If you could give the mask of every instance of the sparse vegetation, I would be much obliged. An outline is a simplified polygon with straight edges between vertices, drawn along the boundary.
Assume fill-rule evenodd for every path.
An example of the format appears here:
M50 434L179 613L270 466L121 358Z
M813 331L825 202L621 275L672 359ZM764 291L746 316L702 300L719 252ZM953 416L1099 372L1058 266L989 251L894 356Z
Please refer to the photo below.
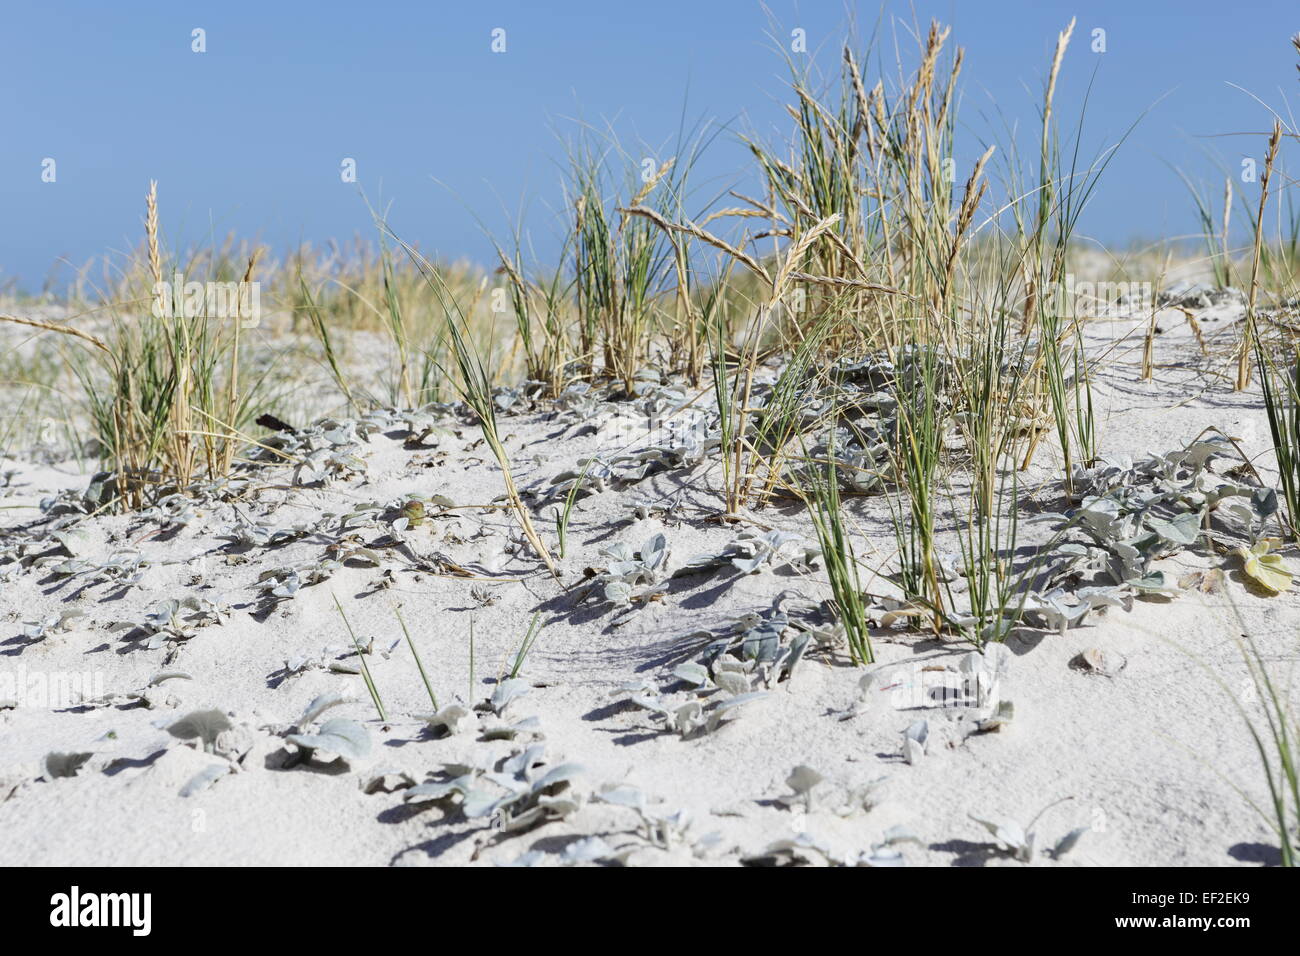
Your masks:
M584 722L617 721L620 747L659 737L664 752L736 732L766 707L804 706L799 667L821 666L817 714L866 739L888 723L890 759L906 774L974 736L1002 734L1015 709L991 690L1015 652L1153 602L1236 589L1285 610L1300 531L1300 219L1283 159L1298 134L1278 119L1267 140L1258 192L1226 185L1221 212L1183 172L1200 228L1195 255L1171 241L1136 263L1099 260L1077 228L1126 132L1090 159L1082 155L1087 107L1060 93L1075 21L1056 35L1026 152L1014 126L982 134L960 99L965 52L938 21L914 32L914 50L844 44L827 79L809 58L788 57L787 130L740 133L751 187L698 192L700 155L731 128L682 122L669 149L633 146L583 124L569 137L552 221L516 219L487 266L439 260L390 228L387 207L370 207L374 239L287 252L235 241L169 249L156 183L149 183L140 247L117 258L98 290L82 275L60 308L0 317L19 342L3 376L24 386L13 421L0 421L0 452L23 457L19 418L56 406L65 455L98 467L84 487L20 497L23 520L0 534L0 582L19 582L46 603L21 617L14 653L44 641L52 654L83 626L121 635L122 653L157 653L167 667L237 613L294 635L315 628L313 587L327 581L347 642L278 654L268 689L321 679L362 684L392 750L457 736L428 780L380 767L362 783L367 796L400 789L412 815L435 803L455 825L505 835L570 820L589 799L635 811L638 831L616 847L596 835L530 861L622 862L647 849L705 859L715 842L629 784L580 789L584 768L547 759L533 702L572 689L524 669L544 627L546 665L592 653L642 654L634 678L612 690L604 672ZM235 786L257 734L294 747L280 769L334 755L352 765L371 754L371 731L351 719L318 720L353 696L314 689L304 716L242 724L207 704L166 727L212 760L180 793ZM1294 865L1300 815L1292 693L1250 637L1245 660L1264 715L1250 720L1286 865ZM1268 421L1268 441L1217 421L1201 433L1111 440L1106 423L1134 396L1184 403L1160 373L1194 370L1198 399L1218 388L1235 422ZM994 838L971 851L1023 863L1084 852L1105 833L1056 820L1050 850L1034 844L1039 816L970 817ZM879 781L828 781L801 762L774 807L845 817L872 809ZM742 862L901 865L903 844L937 847L896 826L865 854L840 856L804 832ZM84 708L172 709L183 672L167 670L137 690L82 695ZM1159 262L1153 297L1079 294L1067 279L1085 269L1105 283ZM1128 659L1087 647L1069 665L1099 680L1116 678ZM46 778L79 777L96 766L89 751L50 752ZM908 720L861 720L888 690L904 696ZM400 607L423 609L415 633L441 649L429 674ZM134 605L110 619L45 606L93 596L92 608ZM952 672L957 693L936 703L917 674ZM552 260L536 256L532 228L559 231ZM1231 246L1234 202L1251 229L1250 250ZM478 649L501 663L495 680L476 680ZM351 622L382 591L385 621ZM1172 263L1196 279L1184 288L1163 282ZM198 593L228 583L240 597Z

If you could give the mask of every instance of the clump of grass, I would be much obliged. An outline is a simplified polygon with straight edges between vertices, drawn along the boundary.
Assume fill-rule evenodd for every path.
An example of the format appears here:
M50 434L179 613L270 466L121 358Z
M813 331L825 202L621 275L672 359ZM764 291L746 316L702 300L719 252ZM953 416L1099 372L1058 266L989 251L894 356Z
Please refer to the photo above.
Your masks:
M252 406L265 384L265 375L243 376L242 317L190 316L183 307L185 291L168 287L175 272L194 282L197 256L184 263L163 254L156 183L151 182L146 198L144 263L131 262L121 288L124 300L107 302L102 310L109 316L107 333L97 335L65 325L8 317L9 321L62 334L89 347L68 358L81 387L103 461L113 474L119 502L137 508L155 491L166 486L186 488L199 478L221 478L229 473L250 422ZM251 284L261 251L254 248L238 273L225 253L210 255L209 280L241 291ZM239 305L242 292L235 290L231 304Z
M596 350L601 349L604 372L622 383L629 394L644 357L644 345L654 321L655 298L662 290L663 272L672 255L671 247L660 232L642 220L629 217L610 208L606 196L610 190L604 154L584 142L571 155L575 219L573 242L580 349L593 373ZM635 206L651 195L661 181L672 182L670 175L676 159L669 159L641 186L630 205Z
M1017 548L1019 489L1017 461L1026 436L1022 421L1026 408L1028 339L1014 336L1006 299L1012 288L1004 283L981 306L988 319L976 328L962 348L949 348L946 353L954 368L951 384L963 412L953 420L970 454L970 485L963 518L957 519L959 547L967 589L969 622L960 627L977 646L1005 639L1023 601L1022 580L1010 567Z
M622 145L612 131L600 137L585 129L569 144L568 206L573 210L571 241L565 247L571 254L579 358L593 377L610 377L631 394L637 373L661 346L669 361L693 379L699 376L705 340L693 300L691 246L658 226L664 222L685 219L690 173L718 130L702 122L688 128L683 115L666 160L656 160L662 151L643 146L636 156Z
M753 380L759 358L770 347L798 356L814 337L809 355L927 348L964 341L981 319L962 299L970 294L963 265L980 226L975 215L989 187L983 172L994 151L990 146L977 160L958 203L952 187L953 132L963 51L948 55L949 30L934 22L919 42L919 66L892 98L881 81L868 90L852 49L844 50L838 97L820 97L806 67L791 60L794 131L787 156L753 139L746 140L766 185L767 201L741 197L746 206L717 211L712 218L766 219L773 252L764 257L749 252L754 235L733 242L690 221L669 221L657 211L634 207L625 210L657 223L666 234L711 245L748 270L761 290L745 324L730 381L724 382L722 357L731 353L718 325L707 332L713 347L714 383L723 427L725 508L728 515L771 494L771 484L760 476L778 474L784 416L766 413L759 419L760 441L751 434ZM1031 228L1022 195L1008 203L1020 228L1022 255L1033 257L1028 313L1038 316L1039 288L1062 268L1070 229L1086 195L1072 187L1058 194L1051 102L1070 29L1059 38L1047 97L1036 231ZM911 447L908 467L917 487L914 500L923 514L932 513L925 501L937 461L924 407L915 418L902 420L901 439ZM1079 342L1072 353L1060 353L1061 329L1054 329L1044 358L1059 374L1056 403L1066 427L1067 391L1087 388L1087 371ZM1087 394L1075 406L1074 434L1091 458L1096 441ZM929 538L923 527L914 543L923 566ZM797 370L777 391L784 396L798 379Z
M819 540L836 610L845 634L854 664L869 664L875 661L870 639L870 626L856 558L842 510L835 462L833 438L822 471L815 462L806 470L807 480L802 493Z
M571 309L568 299L577 279L566 280L563 267L530 276L524 264L522 226L517 223L514 227L510 252L494 239L493 244L499 264L496 272L505 278L510 307L515 323L515 340L511 348L511 355L521 351L523 358L523 374L529 381L545 384L545 394L553 398L561 392L568 376L573 347L570 332ZM566 262L576 237L572 231L566 231L558 257L561 263Z
M1280 486L1291 537L1300 541L1300 347L1291 342L1280 362L1263 341L1257 337L1254 348L1264 402L1278 467Z
M786 464L797 441L809 426L805 418L807 397L825 377L816 366L826 337L832 330L838 317L835 311L829 309L825 317L813 326L785 363L754 427L748 443L752 449L752 465L740 488L739 500L753 499L756 507L762 507L781 483Z
M940 358L935 348L919 344L900 353L911 360L905 366L901 361L896 383L898 406L897 424L892 445L895 472L902 479L903 489L898 497L906 497L906 506L896 503L890 507L900 563L900 584L907 598L931 609L934 629L939 630L944 613L945 598L940 584L936 553L937 481L947 419L940 401Z

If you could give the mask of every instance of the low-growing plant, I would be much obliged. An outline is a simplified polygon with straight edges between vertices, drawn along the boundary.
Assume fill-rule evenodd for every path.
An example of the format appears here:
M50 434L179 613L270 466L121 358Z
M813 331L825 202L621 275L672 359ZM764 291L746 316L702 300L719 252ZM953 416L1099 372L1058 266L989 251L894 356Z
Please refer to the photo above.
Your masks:
M1066 797L1052 803L1040 810L1024 828L1015 820L1003 817L984 817L971 813L970 818L981 825L993 836L998 850L1010 855L1020 862L1027 863L1032 861L1037 850L1035 825L1048 809L1072 798ZM1089 826L1081 826L1070 831L1056 841L1054 845L1044 851L1052 860L1059 860L1075 848L1079 841L1089 830Z

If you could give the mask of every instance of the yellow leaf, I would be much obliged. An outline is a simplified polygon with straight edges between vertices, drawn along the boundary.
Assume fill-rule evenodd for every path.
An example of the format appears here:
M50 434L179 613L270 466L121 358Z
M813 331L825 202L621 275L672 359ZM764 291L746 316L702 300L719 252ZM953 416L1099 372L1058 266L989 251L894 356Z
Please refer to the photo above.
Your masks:
M1292 582L1292 576L1286 569L1281 556L1263 551L1256 546L1248 551L1241 549L1244 560L1244 571L1252 579L1268 591L1274 594L1280 593L1288 589Z
M1280 547L1282 542L1280 538L1276 537L1265 537L1256 540L1252 545L1249 553L1259 556L1261 556Z

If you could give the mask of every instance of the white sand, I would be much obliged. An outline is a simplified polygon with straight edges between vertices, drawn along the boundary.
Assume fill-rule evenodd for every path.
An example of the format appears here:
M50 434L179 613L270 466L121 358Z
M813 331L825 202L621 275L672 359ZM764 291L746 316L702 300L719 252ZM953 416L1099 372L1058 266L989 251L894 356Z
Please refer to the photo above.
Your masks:
M408 534L414 548L511 581L495 583L412 572L391 552L392 587L375 590L381 569L345 567L258 620L250 613L260 572L321 558L327 541L313 537L233 555L215 533L235 517L231 504L210 507L168 541L134 515L90 519L92 560L129 543L153 563L139 587L118 598L109 584L84 590L34 570L0 584L0 674L95 673L107 695L123 695L173 667L194 677L166 682L154 709L118 702L84 708L21 701L0 713L0 864L274 864L436 865L510 862L531 850L558 853L581 836L599 834L611 845L635 843L636 812L590 799L576 814L525 832L503 834L450 808L404 804L401 791L364 794L362 784L388 766L421 782L449 761L510 756L523 741L482 741L476 727L434 740L415 716L431 709L412 657L400 638L393 608L402 608L441 702L485 700L539 609L544 627L521 672L534 686L508 710L509 721L538 717L548 766L572 760L586 768L573 787L584 796L614 784L634 784L668 811L690 811L693 837L668 851L644 846L629 863L731 863L803 831L840 853L865 851L894 825L909 828L921 841L900 846L910 865L1021 865L992 851L989 835L968 814L1028 820L1057 799L1036 827L1043 845L1084 824L1091 830L1059 865L1230 865L1275 859L1277 838L1248 801L1264 806L1267 793L1254 746L1234 703L1249 687L1236 638L1248 627L1287 688L1296 656L1300 606L1293 593L1268 599L1250 591L1236 570L1223 593L1137 600L1131 612L1112 609L1067 632L1014 641L1003 695L1015 704L1015 719L1001 732L965 737L969 715L955 707L912 708L894 685L923 679L922 665L954 665L970 648L899 631L876 637L881 676L860 714L849 719L862 673L841 654L810 653L793 676L714 733L686 740L610 692L641 679L682 702L691 696L669 676L687 634L769 606L784 589L826 598L823 574L779 570L676 580L664 600L630 612L579 598L583 568L606 564L598 549L621 541L635 547L660 530L671 544L670 569L696 552L721 548L737 531L702 520L717 509L716 473L704 469L656 476L582 501L570 528L564 592L529 559L501 553L516 527L504 511L431 520ZM1156 381L1138 383L1139 342L1118 348L1096 387L1103 451L1137 457L1181 447L1211 424L1241 438L1252 455L1266 450L1268 431L1257 392L1233 396L1223 380L1199 372L1193 340L1173 313L1160 341ZM470 426L429 449L406 451L400 437L376 436L362 448L369 477L291 489L289 468L262 470L239 514L277 528L409 494L443 494L458 504L484 504L501 492L500 472ZM580 457L621 441L611 433L567 437L575 422L541 411L502 419L502 432L523 486L538 489ZM366 721L375 745L365 760L281 768L287 745L275 732L294 722L314 697L335 690L356 698L329 714ZM227 621L200 629L189 641L151 650L107 628L164 598L220 594L235 606ZM225 759L200 752L156 726L197 708L221 709L242 731L238 769L190 798L177 793L198 771ZM839 817L826 799L807 814L780 806L786 776L803 763L845 788L886 776L874 808ZM347 636L332 599L341 601L359 635L376 643L368 662L391 719L379 723L360 677L317 668L284 679L286 659L346 655ZM84 475L7 461L20 472L6 505L29 505L60 487L85 487ZM1123 656L1128 664L1114 677L1084 674L1068 663L1088 647ZM20 626L73 606L88 613L69 630L30 641ZM901 731L920 716L930 721L929 753L913 766L900 758ZM45 779L43 759L51 751L93 753L76 777ZM799 509L776 505L755 516L768 525L813 537ZM888 559L893 543L883 536L862 542L859 553L871 568ZM880 501L851 498L849 507L874 534ZM637 518L630 505L679 501L674 515ZM1170 562L1175 571L1208 567L1213 558L1188 552ZM34 519L35 510L0 511L9 527ZM1116 337L1111 323L1095 324L1098 349ZM476 684L470 687L469 624L474 620ZM555 537L548 507L537 521L549 541ZM1054 451L1045 447L1035 473L1046 476Z

